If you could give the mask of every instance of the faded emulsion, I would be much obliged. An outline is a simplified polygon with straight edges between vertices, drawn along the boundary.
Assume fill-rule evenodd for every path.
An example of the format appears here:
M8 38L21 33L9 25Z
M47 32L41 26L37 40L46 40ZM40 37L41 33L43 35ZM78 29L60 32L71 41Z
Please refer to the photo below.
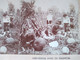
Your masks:
M0 5L0 54L27 54L31 55L29 54L36 55L69 55L80 54L80 42L78 36L79 32L78 21L78 13L77 9L74 4L78 4L76 2L74 3L75 2L70 3L71 0L69 1L67 0L63 2L62 3L64 6L62 7L65 9L61 10L62 5L58 6L57 5L58 3L56 2L59 0L53 1L51 2L55 3L50 5L52 6L48 6L48 8L44 7L44 9L43 11L43 6L40 5L42 4L42 5L46 6L51 3L50 1L48 0L43 0L46 2L44 2L45 4L42 3L38 5L37 3L41 0L32 0L28 2L27 0L23 0L13 3L15 0L13 1L8 1L8 5L6 0L6 2L3 3L6 3L8 6L6 11L5 9L7 8L3 6L4 7L3 9ZM18 9L17 6L15 6L16 3L20 3L20 7ZM61 58L61 57L58 59L70 59L66 57ZM47 2L50 2L50 3L49 3L46 5ZM65 2L69 2L69 4L66 3ZM52 58L47 58L50 59L54 59ZM67 12L67 8L68 6L68 10ZM38 58L34 58L32 59L36 59ZM65 3L66 4L65 5L63 4ZM55 4L56 4L55 6L54 4ZM66 8L66 12L65 10ZM44 57L43 59L45 59Z

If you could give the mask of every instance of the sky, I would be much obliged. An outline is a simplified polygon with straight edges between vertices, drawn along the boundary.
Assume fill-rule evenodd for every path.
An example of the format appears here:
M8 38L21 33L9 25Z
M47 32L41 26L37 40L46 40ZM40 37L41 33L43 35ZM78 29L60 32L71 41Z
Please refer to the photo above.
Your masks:
M60 12L66 11L65 12L69 11L69 7L71 3L72 4L75 6L76 10L77 13L79 7L78 4L78 0L36 0L35 4L36 8L35 10L37 10L39 6L40 8L41 6L42 11L47 11L49 8L56 7L58 8ZM8 3L10 3L10 2L14 4L15 9L20 9L21 5L21 0L0 0L0 10L7 11L8 9ZM26 0L24 1L30 2L32 0Z

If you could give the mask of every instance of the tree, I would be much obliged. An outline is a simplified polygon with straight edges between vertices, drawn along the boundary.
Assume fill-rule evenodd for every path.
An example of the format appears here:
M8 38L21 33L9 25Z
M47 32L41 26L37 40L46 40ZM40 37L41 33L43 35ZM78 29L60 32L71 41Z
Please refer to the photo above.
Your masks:
M22 32L23 28L24 23L25 25L26 19L33 17L31 16L34 16L35 11L34 10L34 5L35 1L28 2L22 1L21 0L22 5L20 10L21 14L21 18L20 22L21 20L20 27L20 35L23 31Z
M22 20L21 29L22 31L22 27L24 23L25 21L26 23L26 19L32 17L30 16L34 16L35 11L34 10L34 5L35 1L28 2L22 1L21 14L21 22Z
M12 14L10 13L14 14L15 10L14 5L11 3L9 3L8 6L9 6L8 10L9 12L7 13Z
M14 23L16 28L19 29L20 29L21 18L20 14L20 10L18 8L17 11L15 15L15 17L13 23Z
M74 17L75 13L75 8L73 4L71 4L70 7L70 16Z
M22 1L21 14L21 16L23 19L24 20L29 17L34 15L34 9L33 9L35 1L31 2L33 1L29 2Z

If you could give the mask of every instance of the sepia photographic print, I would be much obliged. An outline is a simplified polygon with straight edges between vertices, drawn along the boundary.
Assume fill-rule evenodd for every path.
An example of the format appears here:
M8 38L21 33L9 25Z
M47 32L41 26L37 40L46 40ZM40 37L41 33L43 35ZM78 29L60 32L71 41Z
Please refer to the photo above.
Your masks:
M0 53L1 55L8 54L26 55L80 55L80 41L79 20L79 1L77 0L0 0Z

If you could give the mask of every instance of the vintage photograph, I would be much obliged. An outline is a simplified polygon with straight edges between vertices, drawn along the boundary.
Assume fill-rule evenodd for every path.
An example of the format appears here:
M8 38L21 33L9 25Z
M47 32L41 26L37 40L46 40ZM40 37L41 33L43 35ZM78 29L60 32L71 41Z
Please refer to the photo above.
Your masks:
M78 19L79 11L79 7L78 0L0 0L0 54L10 54L33 55L79 55L80 53L80 47L79 26Z

